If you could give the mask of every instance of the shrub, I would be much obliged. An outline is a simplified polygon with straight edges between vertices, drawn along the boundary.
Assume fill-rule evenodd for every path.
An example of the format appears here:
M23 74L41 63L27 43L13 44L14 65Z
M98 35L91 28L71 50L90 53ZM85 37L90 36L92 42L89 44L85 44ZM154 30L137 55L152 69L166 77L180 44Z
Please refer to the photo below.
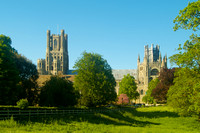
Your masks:
M21 108L19 109L24 109L28 108L28 106L29 104L27 99L20 99L17 103L17 107Z
M79 97L79 92L74 89L73 84L71 81L67 80L57 76L53 76L49 79L51 80L46 81L44 85L41 89L40 98L39 96L40 101L40 103L39 101L40 106L44 106L59 107L68 107L73 106L77 104L77 100Z

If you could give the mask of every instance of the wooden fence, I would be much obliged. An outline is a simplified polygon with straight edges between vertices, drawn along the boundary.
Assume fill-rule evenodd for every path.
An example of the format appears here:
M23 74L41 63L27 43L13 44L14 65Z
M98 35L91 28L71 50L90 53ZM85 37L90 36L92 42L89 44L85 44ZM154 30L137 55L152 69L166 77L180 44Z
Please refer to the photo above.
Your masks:
M39 116L45 117L51 115L63 115L76 114L74 115L79 114L85 114L100 113L114 111L125 110L123 109L87 109L83 110L79 109L77 110L0 110L0 119L8 119L12 116L13 117L24 116L28 116L30 119L30 117ZM131 109L130 107L129 109Z

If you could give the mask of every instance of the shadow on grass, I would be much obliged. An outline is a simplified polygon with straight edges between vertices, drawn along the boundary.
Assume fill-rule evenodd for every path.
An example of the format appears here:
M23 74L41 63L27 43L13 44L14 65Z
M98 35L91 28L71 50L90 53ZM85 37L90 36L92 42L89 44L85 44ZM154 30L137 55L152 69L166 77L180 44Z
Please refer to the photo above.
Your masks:
M32 118L24 117L23 118L21 117L16 120L21 124L25 125L29 123L30 122L34 123L37 122L41 123L50 124L56 121L62 125L63 123L65 124L73 122L86 122L94 124L99 124L116 125L120 126L122 125L127 126L144 127L148 125L159 125L159 123L155 123L148 121L137 120L134 118L135 116L140 117L146 117L150 118L154 116L164 117L165 116L170 115L165 113L167 112L139 112L134 109L130 109L126 110L108 110L108 112L98 113L82 114L64 115L66 116L60 115L54 115L46 117L30 117ZM128 113L129 113L129 115L125 114Z

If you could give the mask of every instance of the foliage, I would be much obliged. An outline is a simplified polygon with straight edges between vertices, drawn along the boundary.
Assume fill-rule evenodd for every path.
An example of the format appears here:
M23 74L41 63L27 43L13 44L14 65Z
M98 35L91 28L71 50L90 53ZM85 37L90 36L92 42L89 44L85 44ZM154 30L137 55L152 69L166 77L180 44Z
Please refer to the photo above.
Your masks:
M168 94L168 104L173 107L182 115L190 115L194 114L199 116L199 120L200 118L200 104L199 100L200 96L200 63L200 37L197 37L199 36L192 34L194 35L190 36L190 40L186 41L182 47L180 44L178 49L179 53L174 55L170 57L170 61L181 68L175 73L176 77L174 80L174 85L170 87ZM180 11L180 16L179 16L174 20L176 24L174 28L176 30L179 28L187 29L191 29L195 31L200 29L199 28L200 21L200 12L199 14L200 7L200 1L198 0L198 1L190 3L189 4L184 10Z
M150 95L152 94L152 90L155 89L159 82L160 82L158 78L155 79L150 81L148 85L148 87L147 94L143 97L142 101L146 103L152 104L155 103L154 98Z
M117 104L121 104L124 105L129 104L129 97L125 94L120 94L118 98L118 100Z
M199 99L200 93L200 74L195 71L188 68L181 68L175 73L176 77L174 80L174 85L170 87L170 88L167 95L168 95L168 101L167 99L168 105L169 105L176 109L179 113L181 115L190 115L195 114L200 115L200 103Z
M78 75L75 76L75 80L74 85L77 90L81 93L81 98L80 96L79 102L81 105L88 106L88 107L100 105L104 105L116 99L116 94L115 89L116 83L114 78L112 74L112 70L110 66L105 59L102 58L101 55L94 53L90 53L84 52L82 58L81 58L75 63L74 68L75 68Z
M18 99L18 90L19 88L17 84L18 84L19 80L19 73L16 67L16 65L14 59L14 50L11 46L11 40L9 37L2 35L0 35L0 104L4 104L2 105L9 104L15 104Z
M38 77L36 66L30 61L25 57L18 54L16 50L15 49L11 47L11 40L10 38L3 35L0 35L0 86L0 104L15 104L19 99L23 98L27 98L31 105L35 99L37 92L35 91L37 87L37 83L36 81Z
M74 106L77 102L78 93L73 87L73 83L71 81L61 78L57 76L51 76L50 80L46 81L44 85L41 89L40 98L40 102L39 102L41 106L53 106L57 107L62 106L66 107L69 106Z
M167 99L167 93L169 89L170 86L173 85L174 76L175 68L170 69L166 68L163 68L160 73L159 77L159 81L160 81L157 85L152 91L151 97L152 95L155 100L156 98L156 102L166 103Z
M137 91L137 87L135 82L135 78L129 74L125 75L124 76L124 77L119 84L120 88L119 89L119 94L127 94L127 95L130 99L134 99L135 100L139 97L139 93Z
M19 97L22 98L27 98L29 102L30 105L37 103L37 99L38 91L37 89L38 87L37 83L38 75L37 69L35 64L34 64L29 60L25 57L17 53L15 53L15 60L16 66L19 72L20 82L20 87L23 89L21 89Z
M17 107L21 109L25 109L29 107L28 106L29 104L27 99L20 99L17 103Z
M175 23L174 30L178 30L180 28L186 29L190 29L195 30L193 31L199 30L200 18L200 0L198 0L198 1L190 3L189 3L187 7L186 7L182 10L180 10L179 15L175 18L174 23Z

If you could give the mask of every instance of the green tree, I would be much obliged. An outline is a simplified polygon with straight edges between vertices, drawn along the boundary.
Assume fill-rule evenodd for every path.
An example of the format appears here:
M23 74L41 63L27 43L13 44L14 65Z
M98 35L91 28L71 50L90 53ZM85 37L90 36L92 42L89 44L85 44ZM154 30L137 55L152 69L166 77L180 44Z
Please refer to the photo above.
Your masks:
M168 105L172 106L174 108L178 111L180 115L185 115L200 114L200 103L199 99L200 93L200 74L193 70L188 68L182 68L178 70L177 70L175 74L176 78L174 80L174 85L170 87L170 88L167 95L168 95L168 100L167 98Z
M195 30L193 31L199 30L200 18L200 0L199 0L195 2L189 3L187 7L186 7L182 10L180 10L179 14L174 20L175 25L174 28L175 31L179 29L179 28L186 29L190 29Z
M124 76L124 77L120 83L119 84L120 88L119 86L119 94L125 94L130 98L128 99L132 99L136 100L139 96L139 94L137 90L137 86L135 82L135 78L129 74L125 75Z
M69 106L73 106L77 103L78 93L79 95L78 91L74 91L76 90L73 88L73 83L71 81L61 78L57 76L51 76L50 80L46 81L44 85L41 89L40 98L40 102L38 103L42 106L53 106L57 107L61 106L65 107Z
M155 97L151 96L153 89L155 89L159 82L160 82L158 78L155 79L150 81L148 87L147 94L143 97L142 101L146 103L152 104L155 103L154 98Z
M31 105L36 104L37 100L38 90L37 91L38 86L37 84L38 74L37 69L35 64L34 64L29 60L25 57L17 53L15 53L15 60L16 66L19 72L20 81L19 84L21 88L19 92L19 97L20 99L25 98L29 101L29 105Z
M199 100L200 96L200 46L200 37L197 37L199 36L192 34L194 35L190 36L190 40L186 41L182 47L180 44L178 49L179 53L174 55L170 57L170 62L181 67L178 71L175 72L176 79L175 77L174 81L174 85L170 87L170 88L167 95L168 97L168 101L167 99L168 104L176 109L180 114L185 115L189 115L193 114L198 115L200 120L200 104ZM200 2L199 0L191 3L190 2L186 8L180 11L180 15L176 17L175 21L175 25L174 29L176 30L180 28L186 29L199 30L200 18Z
M17 84L18 84L19 80L19 73L16 66L14 59L14 50L11 46L11 40L9 37L2 35L0 35L0 104L15 104L18 99L18 90L19 88Z
M80 104L86 106L90 106L104 105L116 99L116 94L115 89L116 83L112 73L112 70L110 66L105 59L102 58L101 55L95 53L91 53L83 52L82 57L75 63L74 68L75 68L78 75L75 76L75 80L74 85L75 87L81 94L79 101Z

